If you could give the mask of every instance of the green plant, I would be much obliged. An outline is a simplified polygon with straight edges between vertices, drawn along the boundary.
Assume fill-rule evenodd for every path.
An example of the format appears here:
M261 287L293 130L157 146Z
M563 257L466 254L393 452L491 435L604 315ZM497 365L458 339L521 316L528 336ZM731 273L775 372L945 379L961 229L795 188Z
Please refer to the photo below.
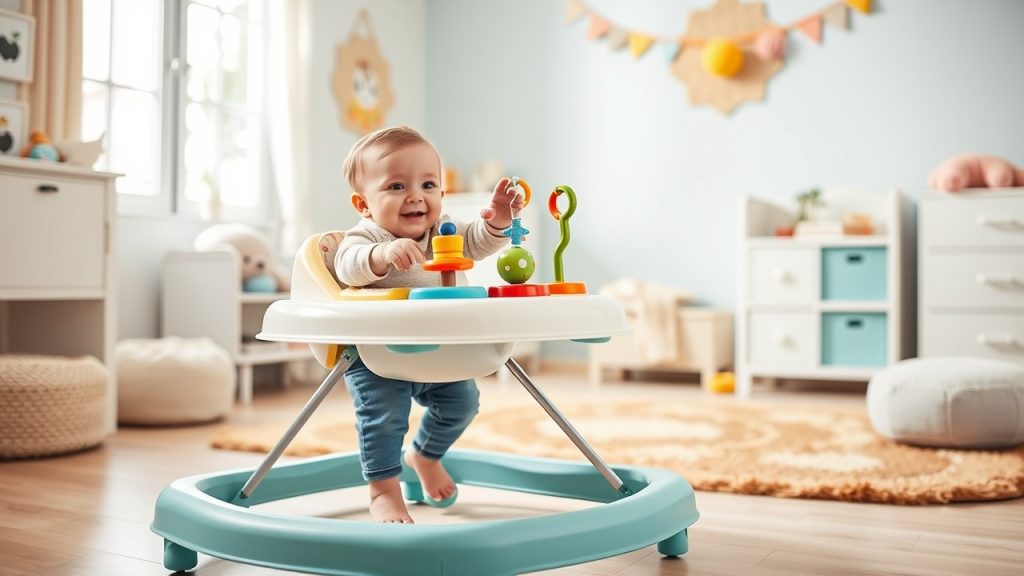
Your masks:
M818 188L813 188L797 195L796 200L799 206L797 222L808 220L808 215L811 208L824 206L824 201L821 196L821 190Z

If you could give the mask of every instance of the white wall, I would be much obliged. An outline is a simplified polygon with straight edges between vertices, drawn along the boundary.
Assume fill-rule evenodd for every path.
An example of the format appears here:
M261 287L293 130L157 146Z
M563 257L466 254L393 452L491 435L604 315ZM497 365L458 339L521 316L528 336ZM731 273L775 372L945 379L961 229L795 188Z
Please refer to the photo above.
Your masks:
M882 190L899 186L916 197L933 165L955 152L988 151L1024 165L1024 77L1020 73L1024 47L1024 2L1005 0L974 2L923 0L877 1L874 14L851 13L852 30L845 32L829 28L820 47L793 31L786 65L768 85L766 102L745 104L727 118L710 108L688 105L685 86L671 74L665 55L652 52L640 60L585 38L585 22L563 25L566 0L433 0L427 5L427 126L447 160L466 170L487 157L502 158L513 173L528 179L544 198L555 184L573 185L580 200L565 261L567 278L585 280L594 288L619 277L632 276L690 289L709 305L732 307L736 297L736 205L739 194L791 196L814 185L840 185ZM671 37L684 31L688 10L709 6L712 1L643 0L627 3L607 0L585 1L619 25ZM827 4L824 0L766 1L768 17L787 24ZM548 280L557 229L550 219L538 259ZM579 356L581 347L547 347L548 354Z

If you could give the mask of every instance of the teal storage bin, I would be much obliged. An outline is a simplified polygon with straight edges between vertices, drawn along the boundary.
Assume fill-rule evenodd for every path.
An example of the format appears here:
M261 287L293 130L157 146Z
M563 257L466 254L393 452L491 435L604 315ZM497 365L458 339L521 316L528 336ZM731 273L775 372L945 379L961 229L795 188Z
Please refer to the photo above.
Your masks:
M823 365L873 367L887 365L886 354L888 344L887 323L886 313L824 313L822 317L821 351Z
M887 297L887 251L885 247L843 247L841 248L823 248L822 253L822 300L859 301L884 301Z

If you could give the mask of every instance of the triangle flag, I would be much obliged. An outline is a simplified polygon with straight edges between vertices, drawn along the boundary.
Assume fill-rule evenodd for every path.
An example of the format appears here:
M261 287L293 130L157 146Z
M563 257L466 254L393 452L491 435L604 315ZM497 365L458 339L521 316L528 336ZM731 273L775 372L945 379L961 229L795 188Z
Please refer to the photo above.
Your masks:
M822 22L821 15L816 14L797 23L796 27L812 40L817 43L821 43L822 29Z
M630 51L635 58L639 58L649 49L653 42L653 38L645 35L633 32L629 34L629 38L628 42Z
M565 14L565 23L572 23L586 13L586 8L577 0L569 0Z
M870 13L871 9L871 0L844 0L845 3L861 12L862 13L866 14Z
M848 29L848 7L843 4L836 4L825 10L822 15L825 22L831 26L842 29Z
M617 51L623 48L627 43L629 34L627 30L617 27L612 27L607 37L608 44L611 51Z
M674 64L679 57L683 48L682 44L675 42L669 42L664 44L658 43L659 49L663 53L664 57L670 64Z
M592 40L599 39L607 35L610 29L610 23L606 20L597 15L592 14L589 21L587 31L587 37Z

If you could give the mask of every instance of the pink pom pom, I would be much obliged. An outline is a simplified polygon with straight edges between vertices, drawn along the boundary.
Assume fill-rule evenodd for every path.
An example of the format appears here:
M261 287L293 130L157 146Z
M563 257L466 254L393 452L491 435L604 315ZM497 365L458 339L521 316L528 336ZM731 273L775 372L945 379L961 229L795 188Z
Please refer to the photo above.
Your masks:
M780 60L785 56L787 38L784 30L777 28L773 28L761 32L757 37L754 44L754 50L759 57L765 61Z

